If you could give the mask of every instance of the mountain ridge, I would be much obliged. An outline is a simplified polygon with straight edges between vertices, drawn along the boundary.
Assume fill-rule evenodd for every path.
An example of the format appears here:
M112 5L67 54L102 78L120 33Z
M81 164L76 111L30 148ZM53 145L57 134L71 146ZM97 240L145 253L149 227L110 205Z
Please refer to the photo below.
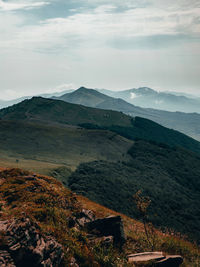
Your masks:
M125 137L126 138L133 140L137 138L154 141L167 144L173 146L180 146L198 153L200 153L200 143L197 141L177 131L169 129L149 120L138 117L133 118L122 113L116 111L93 108L75 104L68 103L60 100L48 99L40 97L34 97L29 100L25 100L22 102L13 106L0 110L0 116L1 120L18 120L45 123L49 123L53 125L58 124L80 126L84 128L90 129L109 130Z
M108 96L104 94L100 93L93 89L89 89L82 87L77 90L71 93L65 94L62 96L54 99L61 100L72 103L77 104L81 104L90 107L95 107L97 108L114 110L124 112L124 113L133 117L138 116L146 118L154 121L166 127L174 129L179 131L196 139L200 141L200 114L196 113L172 112L154 109L146 108L142 108L129 103L124 100L120 98L116 98Z
M176 111L189 113L193 112L197 112L200 113L200 98L198 97L191 98L186 95L179 95L175 93L171 92L164 92L160 91L160 92L154 90L148 87L139 87L138 89L134 89L136 88L120 91L114 91L103 89L99 89L99 91L110 96L118 98L121 98L130 103L144 108L152 108L156 109L169 111L176 112Z

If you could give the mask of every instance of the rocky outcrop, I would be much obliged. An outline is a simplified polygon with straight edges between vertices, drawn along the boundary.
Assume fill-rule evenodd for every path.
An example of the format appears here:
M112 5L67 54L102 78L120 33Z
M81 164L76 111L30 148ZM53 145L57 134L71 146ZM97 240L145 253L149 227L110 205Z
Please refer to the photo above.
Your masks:
M69 218L68 225L70 228L74 227L83 229L87 229L88 233L88 238L91 242L92 243L100 243L105 246L113 245L121 247L125 242L126 240L124 232L124 229L122 220L120 216L110 216L105 218L97 219L93 211L84 209L83 208L80 212Z
M126 240L124 232L123 224L122 220L120 216L111 216L101 219L97 219L90 222L86 223L86 226L89 232L94 234L98 236L105 236L105 237L109 236L113 236L114 240L113 239L114 244L120 246L120 247L124 244Z
M0 266L12 267L17 266L23 267L30 266L28 267L44 266L55 267L59 266L62 260L63 256L62 248L60 244L56 242L54 238L49 236L41 235L40 232L39 227L35 224L28 218L24 218L20 219L15 219L4 221L0 221L0 230L2 242L0 242Z

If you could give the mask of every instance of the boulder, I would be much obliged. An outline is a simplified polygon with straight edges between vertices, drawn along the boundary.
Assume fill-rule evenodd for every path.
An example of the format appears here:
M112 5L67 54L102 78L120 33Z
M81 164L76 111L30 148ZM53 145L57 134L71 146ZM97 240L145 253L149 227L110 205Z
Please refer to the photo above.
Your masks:
M122 220L120 216L111 216L101 219L97 219L87 223L85 225L90 233L92 233L98 236L113 236L114 240L114 244L117 245L122 246L125 242L126 240L124 232L123 224Z
M28 218L23 218L19 219L15 219L4 221L0 221L0 232L3 240L0 243L0 262L2 267L6 262L10 263L4 266L18 266L23 267L28 266L32 267L41 266L50 266L48 267L58 266L61 262L63 257L62 246L58 243L57 243L53 237L42 235L40 233L39 227Z

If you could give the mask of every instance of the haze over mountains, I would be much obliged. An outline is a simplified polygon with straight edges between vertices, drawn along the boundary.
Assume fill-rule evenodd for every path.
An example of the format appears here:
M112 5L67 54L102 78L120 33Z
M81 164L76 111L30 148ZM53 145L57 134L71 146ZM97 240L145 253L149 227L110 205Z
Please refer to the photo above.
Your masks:
M137 116L143 117L154 121L166 127L174 129L184 133L200 141L200 114L196 113L173 112L169 112L161 110L142 108L138 106L133 105L120 98L111 97L92 89L88 89L84 87L82 87L77 90L70 93L65 94L59 97L54 97L54 99L57 99L72 103L79 104L90 107L94 107L104 109L109 109L124 112L124 113L134 117Z
M3 108L19 103L24 100L27 99L29 99L33 97L33 95L29 96L25 96L18 98L10 100L4 100L0 99L0 109ZM66 91L51 93L46 93L38 95L39 96L47 98L49 98L53 96L60 96L66 93L69 93L74 90L64 90Z
M112 91L103 89L99 91L107 95L118 98L121 98L130 103L140 107L157 109L169 111L193 112L197 112L200 113L200 97L190 96L186 94L177 93L169 92L158 92L150 88L146 87L142 87L137 89L132 89L121 91Z

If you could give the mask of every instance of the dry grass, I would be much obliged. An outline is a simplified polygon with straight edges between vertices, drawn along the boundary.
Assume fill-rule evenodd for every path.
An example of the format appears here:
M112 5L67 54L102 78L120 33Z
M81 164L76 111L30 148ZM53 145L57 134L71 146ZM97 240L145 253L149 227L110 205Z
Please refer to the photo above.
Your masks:
M128 266L126 258L126 254L141 252L149 250L142 223L141 223L122 214L113 211L89 200L82 196L77 196L66 188L59 182L53 178L42 175L36 175L20 169L10 169L0 168L0 179L1 183L0 196L1 200L0 205L0 220L23 216L28 216L40 226L42 232L53 235L63 246L65 255L63 266L67 266L72 255L78 260L79 266ZM92 209L98 217L104 217L110 215L118 215L122 216L124 222L125 232L127 236L127 242L123 249L122 253L112 248L105 250L99 246L91 247L87 238L87 233L83 231L76 231L68 228L68 223L69 217L80 211L81 208ZM200 252L197 246L174 235L164 234L156 229L156 250L164 251L167 254L181 254L184 258L184 262L183 266L195 267L199 266Z

